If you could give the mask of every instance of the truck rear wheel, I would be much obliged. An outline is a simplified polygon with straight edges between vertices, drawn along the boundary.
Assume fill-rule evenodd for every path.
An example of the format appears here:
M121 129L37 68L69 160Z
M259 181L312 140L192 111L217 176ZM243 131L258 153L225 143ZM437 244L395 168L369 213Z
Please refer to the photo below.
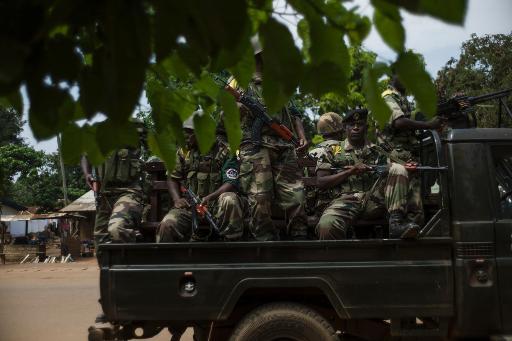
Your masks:
M306 306L294 303L273 303L262 306L249 313L239 322L230 338L230 341L330 341L339 340L334 329L328 321L322 316L312 309Z

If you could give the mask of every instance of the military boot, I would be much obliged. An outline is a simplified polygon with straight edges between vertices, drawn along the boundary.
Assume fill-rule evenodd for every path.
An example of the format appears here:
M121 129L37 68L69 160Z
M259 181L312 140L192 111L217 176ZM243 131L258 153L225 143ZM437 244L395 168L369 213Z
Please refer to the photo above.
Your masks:
M412 222L404 222L404 215L402 211L396 211L390 212L389 221L389 237L392 238L411 239L415 239L419 232L419 226Z

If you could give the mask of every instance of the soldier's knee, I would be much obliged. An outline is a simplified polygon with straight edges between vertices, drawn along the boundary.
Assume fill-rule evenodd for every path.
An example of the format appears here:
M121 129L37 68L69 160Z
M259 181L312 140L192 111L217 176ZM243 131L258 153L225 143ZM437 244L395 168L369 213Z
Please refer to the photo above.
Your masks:
M218 202L219 206L233 206L237 204L238 202L238 197L236 193L232 192L224 192L226 193L222 193L218 198Z
M337 221L340 219L327 215L323 215L320 219L316 227L316 232L319 239L321 240L346 239L346 225L344 221Z
M408 173L405 167L404 166L397 163L392 163L389 169L389 175L395 176L399 175L408 177Z

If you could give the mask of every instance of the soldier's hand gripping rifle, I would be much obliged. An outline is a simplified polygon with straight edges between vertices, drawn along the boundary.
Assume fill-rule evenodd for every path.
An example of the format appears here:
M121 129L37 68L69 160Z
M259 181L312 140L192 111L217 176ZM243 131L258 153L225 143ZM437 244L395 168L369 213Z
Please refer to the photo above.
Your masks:
M452 120L456 120L462 117L466 118L471 111L473 107L477 104L495 99L503 98L509 96L512 92L512 88L503 90L482 95L478 96L457 96L450 99L446 101L439 103L437 107L437 115L445 118L449 121ZM473 114L474 125L476 126L476 120Z
M267 113L266 107L255 98L239 92L221 79L217 78L224 84L226 90L233 95L236 101L247 107L255 117L255 121L252 128L251 137L254 143L261 143L261 132L264 124L266 125L276 133L284 140L290 142L297 148L301 146L300 141L293 135L292 131L278 120L269 116ZM306 157L316 162L309 153L305 152Z
M186 186L181 186L180 189L183 194L187 197L192 207L194 213L198 215L198 216L207 220L210 226L214 232L218 234L220 232L218 227L212 215L208 210L206 206L201 204L201 199L189 188L184 187Z

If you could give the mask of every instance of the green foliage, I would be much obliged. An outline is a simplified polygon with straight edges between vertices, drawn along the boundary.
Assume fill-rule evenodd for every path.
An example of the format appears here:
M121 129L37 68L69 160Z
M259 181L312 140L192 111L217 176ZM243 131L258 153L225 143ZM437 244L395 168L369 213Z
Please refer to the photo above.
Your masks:
M361 103L375 94L362 92L362 85L355 80L350 50L359 46L371 30L371 21L344 2L325 0L285 0L296 16L303 18L299 26L299 33L303 41L303 50L299 51L287 26L278 21L270 0L170 1L164 0L58 1L11 1L0 4L0 46L9 46L0 53L0 103L12 105L21 113L20 86L25 84L30 102L29 123L37 139L46 139L61 133L64 142L77 148L66 147L63 153L67 162L76 162L79 153L86 153L93 163L99 163L111 150L134 142L134 129L128 122L145 88L151 107L151 118L154 123L150 144L154 154L161 154L169 167L174 163L174 149L162 144L183 144L182 122L200 107L215 116L222 110L230 117L227 129L230 145L235 148L239 142L239 126L230 120L239 118L232 109L234 103L214 87L210 74L228 70L235 75L242 86L247 84L254 69L250 38L257 33L263 44L264 74L263 95L271 113L279 110L300 87L303 97L313 95L341 109ZM404 33L400 22L399 7L415 13L426 14L453 23L461 24L464 18L467 0L442 1L438 0L375 0L374 4L377 9L374 21L385 42L395 50L403 53ZM411 90L422 106L428 110L436 100L430 96L430 82L408 54L402 54L398 63L404 79L409 71L428 83L424 86L412 86ZM107 117L106 121L89 125L76 125L77 120L93 117L101 112ZM214 125L206 120L201 127L211 138ZM380 86L379 79L369 77L373 84L364 88L375 92ZM371 66L365 66L358 74L363 74ZM376 116L383 120L385 113L378 112ZM200 143L205 147L210 137Z
M381 89L376 85L379 78L386 73L387 69L385 65L381 63L377 63L370 69L365 69L363 78L364 82L363 88L367 96L368 106L372 113L374 119L383 127L385 122L387 122L387 118L391 115L391 111L381 96Z
M263 77L265 81L263 84L263 97L270 113L276 112L285 105L290 97L295 91L302 75L303 67L300 53L295 44L292 36L286 26L278 22L274 19L270 19L261 27L261 37L264 49L263 58L264 69L263 70Z
M423 61L419 56L409 50L400 54L397 61L394 66L399 78L407 90L414 94L415 99L420 111L430 117L434 115L436 111L436 93L434 85L432 83L430 76L425 69Z
M456 95L464 94L470 96L476 96L505 89L512 88L512 44L512 33L502 34L478 36L474 34L462 44L459 60L451 58L438 73L435 82L440 100L446 100ZM490 101L476 107L478 126L483 127L496 127L498 122L498 101ZM512 122L503 111L503 126L512 127ZM512 95L507 100L508 106L512 108Z
M43 211L51 211L61 207L63 195L61 189L61 177L57 154L45 154L44 152L35 150L30 146L10 144L8 145L0 146L0 168L2 171L0 195L12 197L16 201L28 206L37 206L41 207ZM67 180L69 198L73 200L84 194L87 189L79 166L70 166L65 168Z
M8 107L0 106L0 146L8 144L21 144L22 140L19 136L23 128L23 123L22 116L21 112L17 111L12 107Z
M219 100L221 104L224 111L223 121L232 153L236 151L240 143L241 139L240 120L239 116L240 114L237 106L234 99L231 95L226 92L222 92L220 95Z
M398 7L381 0L373 0L372 3L375 7L374 18L374 22L378 32L385 42L397 52L403 52L405 40L405 32L401 23L402 19Z
M416 1L404 0L382 0L404 8L414 14L426 14L449 23L462 25L464 22L467 6L467 0L452 0L448 1L442 0L420 0Z
M41 161L37 166L33 165L27 174L22 174L13 185L11 194L14 200L28 206L34 206L39 207L39 211L47 212L56 210L62 208L64 204L63 199L61 176L59 164L59 158L56 152L51 154L43 154ZM85 183L80 167L76 166L67 166L65 169L67 184L68 196L69 200L74 200L86 193L89 189Z

